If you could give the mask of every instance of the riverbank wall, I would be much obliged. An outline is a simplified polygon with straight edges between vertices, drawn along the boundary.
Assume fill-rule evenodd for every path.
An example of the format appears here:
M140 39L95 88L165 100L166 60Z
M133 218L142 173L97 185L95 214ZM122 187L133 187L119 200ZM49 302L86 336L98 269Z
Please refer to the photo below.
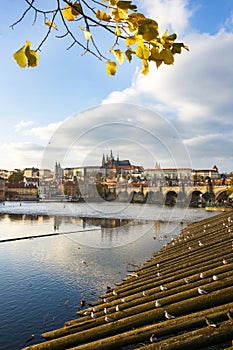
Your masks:
M210 218L189 224L175 239L153 255L151 259L131 273L122 281L110 289L89 307L78 312L77 318L66 322L62 328L47 332L42 335L46 340L42 343L29 346L23 350L62 349L82 350L129 349L139 349L143 350L156 349L168 350L183 349L208 349L212 346L216 349L233 349L233 246L233 211L218 214Z

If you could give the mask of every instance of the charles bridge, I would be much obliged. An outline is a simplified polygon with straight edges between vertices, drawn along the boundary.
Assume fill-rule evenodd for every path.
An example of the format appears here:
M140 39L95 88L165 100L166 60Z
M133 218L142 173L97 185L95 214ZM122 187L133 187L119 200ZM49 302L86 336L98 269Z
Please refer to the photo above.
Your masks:
M205 203L209 201L215 201L220 202L228 200L228 196L227 191L230 185L219 185L215 186L209 183L193 184L187 183L189 184L184 183L173 185L166 185L157 183L159 184L151 186L147 184L138 184L134 185L126 184L119 184L115 187L109 187L106 193L107 199L112 200L117 199L120 201L126 201L142 203L152 203L165 204L169 205L179 203L189 203L194 206Z

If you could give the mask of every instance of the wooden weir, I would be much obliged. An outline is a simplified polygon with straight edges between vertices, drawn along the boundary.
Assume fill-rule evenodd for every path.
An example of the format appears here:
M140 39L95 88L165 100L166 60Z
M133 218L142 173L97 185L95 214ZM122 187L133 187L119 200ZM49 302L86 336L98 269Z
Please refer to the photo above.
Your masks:
M147 350L152 349L172 350L181 349L209 349L212 345L216 349L233 349L233 252L232 248L233 236L233 211L220 214L188 225L178 237L158 252L148 261L129 276L115 286L113 290L109 291L87 309L83 310L78 318L65 323L64 327L42 334L46 341L39 344L28 346L23 350L61 349L84 350L133 349Z

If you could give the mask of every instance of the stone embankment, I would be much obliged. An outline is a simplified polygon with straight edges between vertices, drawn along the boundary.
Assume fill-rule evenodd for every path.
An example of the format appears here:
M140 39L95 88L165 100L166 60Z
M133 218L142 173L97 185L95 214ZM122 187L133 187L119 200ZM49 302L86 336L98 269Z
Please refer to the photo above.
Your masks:
M233 210L232 212L222 213L210 218L188 225L177 238L167 245L159 252L155 253L153 257L121 282L86 309L79 312L79 317L66 323L63 328L48 332L42 335L47 341L24 348L24 350L61 349L83 350L132 349L160 349L164 350L187 349L233 349L233 251L232 247L233 235Z

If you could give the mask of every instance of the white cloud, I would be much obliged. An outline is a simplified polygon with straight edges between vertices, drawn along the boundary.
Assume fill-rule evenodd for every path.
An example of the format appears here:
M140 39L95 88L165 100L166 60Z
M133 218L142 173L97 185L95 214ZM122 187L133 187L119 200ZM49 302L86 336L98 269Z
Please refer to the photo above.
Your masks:
M167 29L173 31L182 35L189 24L189 20L192 14L193 9L192 11L188 9L188 0L144 0L142 6L149 16L157 21L159 25L160 31L164 32Z
M21 132L19 131L23 130L28 127L32 126L35 123L32 121L27 121L21 120L20 122L15 125L15 128L16 132Z
M29 167L34 166L38 167L41 163L42 156L44 151L44 147L43 146L28 142L20 142L16 143L12 143L6 144L1 145L1 163L4 164L4 168L12 170L12 167L22 169L28 166Z
M53 135L59 127L63 122L61 120L60 122L52 123L49 124L45 126L41 126L35 127L25 131L25 134L28 135L34 136L41 140L48 141Z
M232 116L233 104L232 94L233 88L233 72L232 68L233 52L233 32L227 32L223 27L216 35L193 33L189 29L189 34L184 37L182 41L190 47L190 52L183 51L182 55L176 55L174 66L161 66L158 70L151 63L150 72L146 77L138 73L130 87L120 92L113 92L105 99L104 103L124 102L133 103L150 107L151 109L163 114L164 118L169 118L184 140L192 157L192 161L195 167L201 166L208 167L217 159L222 161L218 166L227 171L232 170L232 159L231 155L233 122ZM156 13L163 18L172 19L172 27L180 23L181 30L188 26L187 20L190 16L190 12L186 6L187 1L154 1L146 0L144 5L151 9L151 13L156 17Z

